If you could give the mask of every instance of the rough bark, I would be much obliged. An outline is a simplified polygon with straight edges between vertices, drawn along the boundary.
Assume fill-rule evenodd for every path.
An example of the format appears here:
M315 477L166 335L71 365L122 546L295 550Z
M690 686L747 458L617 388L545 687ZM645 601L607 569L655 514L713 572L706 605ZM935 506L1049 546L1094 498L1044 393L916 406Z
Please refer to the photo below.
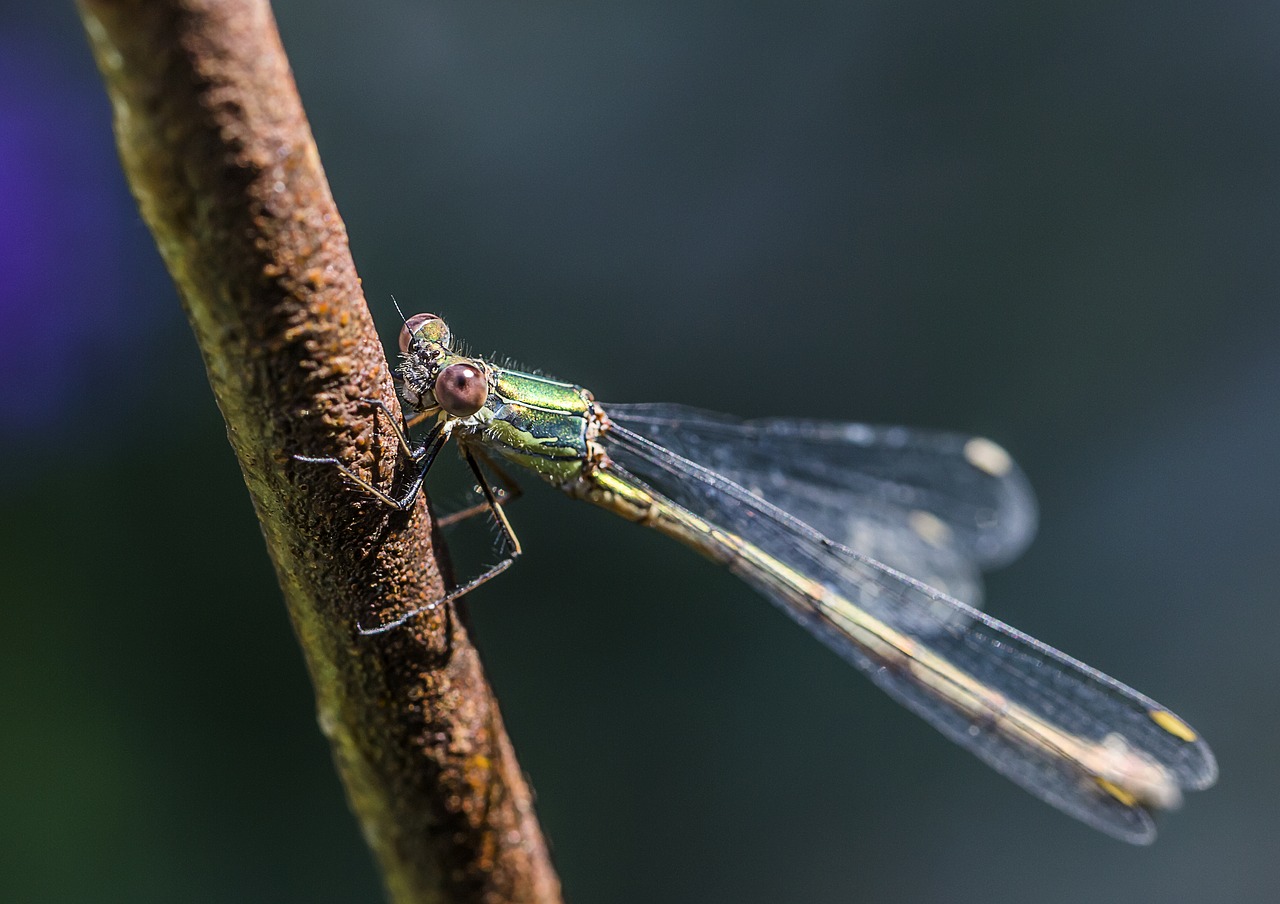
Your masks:
M319 723L329 742L353 807L395 902L555 902L561 894L524 782L473 645L452 607L443 607L383 636L358 637L355 626L439 598L442 587L424 504L399 514L356 492L332 469L292 461L293 453L337 456L381 488L394 485L400 459L392 433L359 399L375 398L398 410L388 369L268 4L265 0L81 0L77 3L113 105L117 143L129 182L180 292L261 525L316 691Z

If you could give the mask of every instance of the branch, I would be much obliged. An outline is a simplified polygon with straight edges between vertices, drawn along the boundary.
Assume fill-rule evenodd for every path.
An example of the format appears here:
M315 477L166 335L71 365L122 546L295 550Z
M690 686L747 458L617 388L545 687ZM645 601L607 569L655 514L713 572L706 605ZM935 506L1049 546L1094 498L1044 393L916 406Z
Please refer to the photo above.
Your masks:
M262 528L316 690L319 724L329 740L350 801L396 902L558 902L561 895L530 798L476 652L452 607L443 607L383 636L359 638L354 626L438 599L443 592L424 501L410 514L392 512L352 490L334 470L292 462L293 453L337 456L382 488L392 485L399 453L392 433L358 400L375 397L398 412L392 382L267 0L77 0L112 103L120 155L135 196L179 290Z

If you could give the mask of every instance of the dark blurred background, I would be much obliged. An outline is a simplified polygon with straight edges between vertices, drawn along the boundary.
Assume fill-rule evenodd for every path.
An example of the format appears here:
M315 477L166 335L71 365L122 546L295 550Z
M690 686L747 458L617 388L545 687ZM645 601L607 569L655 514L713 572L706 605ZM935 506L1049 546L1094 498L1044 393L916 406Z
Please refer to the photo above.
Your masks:
M1131 849L1057 814L947 743L734 580L679 546L534 486L511 512L528 556L470 600L477 636L573 902L1271 901L1280 882L1280 599L1280 304L1280 9L1273 3L723 3L281 2L278 21L375 313L389 342L398 328L391 295L409 310L441 311L471 344L592 387L603 401L673 400L745 415L789 414L952 428L993 436L1017 456L1039 491L1043 529L1028 555L988 581L990 611L1156 696L1204 732L1221 759L1222 781L1167 821L1154 848ZM109 107L70 2L0 7L0 790L0 900L20 902L377 901L381 889L315 723L311 691L245 491L174 291L123 181L110 132ZM804 374L816 390L800 399L774 366ZM586 567L599 581L567 593L564 575Z

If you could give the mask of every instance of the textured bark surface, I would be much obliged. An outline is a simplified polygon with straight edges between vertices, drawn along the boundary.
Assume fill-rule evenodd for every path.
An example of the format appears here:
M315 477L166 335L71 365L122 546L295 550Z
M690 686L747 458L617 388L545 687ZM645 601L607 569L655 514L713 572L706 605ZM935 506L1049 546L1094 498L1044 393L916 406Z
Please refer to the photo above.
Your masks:
M555 902L561 895L526 787L473 645L451 607L444 607L384 636L359 637L354 627L438 598L442 587L423 501L410 513L395 513L355 491L331 468L294 462L292 454L335 455L382 488L393 486L399 456L392 432L359 399L376 398L398 411L384 352L375 332L269 6L264 0L79 0L79 8L111 99L119 150L132 190L180 292L262 528L316 691L320 727L328 737L349 798L396 902Z

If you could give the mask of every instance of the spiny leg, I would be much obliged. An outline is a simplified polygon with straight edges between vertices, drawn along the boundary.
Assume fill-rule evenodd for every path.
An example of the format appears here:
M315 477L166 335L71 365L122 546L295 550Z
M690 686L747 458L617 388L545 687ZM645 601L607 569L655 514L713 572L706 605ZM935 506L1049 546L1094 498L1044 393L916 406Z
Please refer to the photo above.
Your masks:
M393 426L408 456L413 463L420 466L417 473L404 494L398 499L381 490L353 471L340 460L333 457L314 457L295 455L294 460L309 463L331 465L363 490L389 507L405 512L411 507L422 487L425 477L437 455L448 437L439 426L432 430L423 443L416 449L409 448L403 435L393 422ZM375 401L376 405L386 413L386 407Z
M385 624L372 628L357 627L359 634L366 636L384 633L404 624L412 618L455 600L480 586L508 569L522 555L522 547L502 507L471 451L463 447L462 454L474 474L499 527L509 553L505 558L474 578L448 592L440 598L426 605L412 610Z
M522 497L522 490L518 483L500 466L481 450L477 449L472 454L492 471L501 485L502 494L499 501L504 505ZM489 502L486 500L456 512L436 518L434 523L441 528L447 527L490 509Z
M369 405L384 415L395 433L401 449L411 458L416 460L415 451L410 445L407 435L414 427L431 417L438 415L440 409L432 408L419 412L405 421L402 429L386 405L379 400L371 398L362 398L358 401Z

